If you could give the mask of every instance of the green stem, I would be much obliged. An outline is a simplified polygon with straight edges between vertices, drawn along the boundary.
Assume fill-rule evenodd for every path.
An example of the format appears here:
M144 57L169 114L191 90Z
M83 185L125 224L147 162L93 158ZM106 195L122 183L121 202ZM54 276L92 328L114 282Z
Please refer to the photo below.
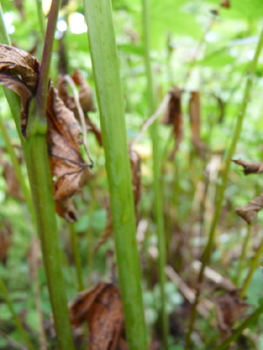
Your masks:
M166 247L164 230L163 201L161 193L161 167L160 156L159 139L158 124L156 120L150 128L150 132L152 141L153 163L154 210L155 218L157 224L158 246L159 253L158 260L158 271L161 294L161 308L162 330L162 336L164 349L168 349L168 315L166 311L166 304L165 287L166 277L164 269L166 264ZM148 0L143 0L143 21L144 43L145 66L147 77L147 87L148 103L150 115L155 111L155 97L152 73L150 55L150 27L149 4Z
M51 176L47 151L46 130L47 132L46 117L46 102L48 83L48 76L52 51L53 42L60 1L53 0L51 6L47 30L47 38L45 42L39 83L37 93L37 110L35 113L35 100L31 102L30 110L28 121L28 139L26 140L21 136L20 121L18 123L20 112L20 102L15 94L8 94L8 102L15 119L18 131L20 134L26 157L27 166L37 223L38 231L41 241L42 252L48 283L49 292L53 311L54 320L58 341L59 350L73 350L74 346L70 323L60 259L60 254L58 240L58 234L55 213L55 207L52 192ZM5 26L2 25L4 17L0 16L0 29L5 31ZM1 37L9 42L7 34L1 33Z
M240 298L242 298L244 297L255 270L259 265L259 261L263 252L263 239L251 263L250 262L250 266L248 274L245 280L240 293Z
M24 180L24 177L22 173L21 168L13 148L8 134L5 126L1 118L0 119L0 130L4 138L7 150L10 156L13 167L17 178L21 188L22 193L25 199L32 218L34 222L34 213L32 200L30 191L26 184Z
M5 285L4 281L0 278L0 291L11 313L15 324L18 331L19 331L20 335L28 349L30 350L34 350L36 348L35 347L31 342L26 333L19 318L16 313L13 307L13 305L11 300L9 297L8 292Z
M119 67L113 22L112 15L111 2L107 0L84 0L84 13L89 30L88 30L92 61L99 107L103 141L106 159L106 166L109 185L111 209L116 246L117 260L119 270L122 300L123 304L127 338L130 350L145 350L147 346L146 341L146 333L143 310L140 269L136 238L136 226L135 211L132 191L130 163L129 159L126 132L122 89L120 80Z
M239 259L239 264L237 274L237 280L240 276L244 265L244 260L246 255L248 243L251 233L251 225L248 224L247 227L247 231L245 239L243 245L241 255Z
M230 168L231 163L231 159L235 151L238 140L242 129L242 125L244 117L246 112L247 106L250 96L250 91L253 82L253 78L263 43L263 28L258 41L258 42L255 54L250 68L247 75L247 82L245 88L243 99L240 111L237 118L237 122L233 138L229 149L227 153L225 167L222 174L222 183L218 190L218 197L215 212L211 226L208 241L203 254L202 261L202 267L199 274L198 279L198 289L196 295L195 301L193 306L188 332L186 338L185 350L188 350L190 346L190 341L196 315L196 309L198 302L205 267L209 262L214 240L215 233L217 224L220 217L225 190L227 186L228 175Z
M230 344L238 338L238 336L242 334L243 330L250 326L250 324L256 320L263 312L263 305L261 305L258 309L245 320L235 331L232 335L228 338L218 347L214 350L222 350L227 349Z
M37 11L38 17L41 33L43 40L45 39L45 19L42 8L42 0L36 0L37 7Z
M74 223L70 223L69 225L71 240L71 244L73 252L75 267L77 271L78 283L78 287L79 291L82 291L84 288L82 273L81 260L78 245L77 236L76 232L74 228Z

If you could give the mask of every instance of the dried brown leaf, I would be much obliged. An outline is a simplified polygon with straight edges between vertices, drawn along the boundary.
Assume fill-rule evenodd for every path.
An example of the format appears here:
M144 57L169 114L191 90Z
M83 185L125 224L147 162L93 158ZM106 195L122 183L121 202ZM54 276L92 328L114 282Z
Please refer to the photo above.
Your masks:
M5 264L7 259L8 253L8 249L10 248L11 244L11 235L7 232L3 230L0 230L0 261L4 264Z
M25 84L28 89L34 94L35 93L37 84L40 67L39 63L35 58L25 51L17 48L6 45L0 44L0 71L4 70L13 73L20 75L22 80Z
M85 114L88 112L96 110L94 104L92 96L92 91L90 86L86 80L84 78L81 73L77 68L73 73L72 78L75 83L75 84L79 85L80 89L79 94L79 98L80 104Z
M241 217L249 224L257 217L257 213L263 208L263 194L261 194L261 195L257 197L250 202L243 206L244 207L239 207L235 209L235 210L240 217Z
M170 90L170 99L167 110L166 111L163 118L162 123L165 124L169 125L173 125L173 131L175 138L175 145L173 150L169 158L170 160L174 159L176 153L182 141L184 136L183 131L183 115L181 105L181 97L183 90L177 87L174 87L174 88Z
M200 157L204 157L204 151L205 147L200 137L201 118L200 115L200 95L198 91L194 91L191 93L191 97L189 101L189 111L190 121L192 136L192 141L193 145Z
M216 300L216 311L218 322L219 327L222 339L225 339L231 335L231 329L235 322L241 318L248 307L248 304L241 300L238 295L238 291L237 290L231 293L219 296Z
M93 289L79 293L77 297L73 301L70 306L70 316L71 322L74 326L78 326L87 320L89 327L89 350L114 350L120 337L120 333L123 327L124 323L121 299L120 297L120 293L117 287L109 283L101 282Z
M19 182L18 182L14 169L10 163L6 163L4 164L3 177L5 178L7 185L7 189L6 194L9 196L11 196L19 200L19 201L23 201L24 199L22 195L21 195Z
M80 154L79 149L82 143L81 137L81 131L78 123L75 118L73 113L69 110L58 96L57 90L52 87L49 90L47 105L48 131L47 137L52 175L54 180L53 185L54 198L56 202L58 213L69 221L76 221L72 205L70 203L69 198L79 191L81 178L86 165Z
M222 7L229 8L231 7L230 0L223 0L220 4Z
M263 171L263 163L259 162L248 162L241 160L243 159L234 160L232 159L233 162L239 165L243 166L244 170L244 174L246 175L254 173L262 173Z

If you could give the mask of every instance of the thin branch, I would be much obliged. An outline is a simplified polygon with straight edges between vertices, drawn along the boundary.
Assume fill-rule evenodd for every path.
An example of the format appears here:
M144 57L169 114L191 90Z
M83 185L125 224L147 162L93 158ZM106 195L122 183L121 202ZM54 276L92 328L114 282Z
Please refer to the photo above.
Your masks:
M94 165L93 160L92 160L87 146L87 142L86 127L84 113L81 107L79 99L79 95L74 82L72 78L68 75L65 75L64 78L70 86L72 89L75 102L75 103L77 107L80 118L81 123L83 131L83 141L86 152L89 159L91 163L91 167Z
M146 120L142 127L140 131L132 142L130 146L132 148L138 142L149 127L149 126L153 124L156 119L165 111L170 100L171 94L169 93L167 93L163 99L161 103L157 109L154 113L150 118Z

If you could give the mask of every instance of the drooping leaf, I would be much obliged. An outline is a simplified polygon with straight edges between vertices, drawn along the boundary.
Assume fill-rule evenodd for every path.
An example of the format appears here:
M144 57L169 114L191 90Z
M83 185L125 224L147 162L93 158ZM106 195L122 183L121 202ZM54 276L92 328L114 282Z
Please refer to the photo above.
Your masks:
M124 324L123 314L120 293L117 287L110 283L100 282L95 288L79 293L70 306L70 317L72 325L77 326L81 325L83 322L87 322L89 326L89 350L114 350L119 340L121 331Z
M73 81L80 87L79 95L79 99L80 103L85 115L88 112L93 112L96 110L94 104L92 96L92 91L90 86L88 83L84 78L81 73L78 69L75 69L74 73L72 76Z
M177 87L174 87L174 88L170 90L170 100L162 122L163 124L172 125L173 127L173 133L175 137L175 143L174 148L169 158L172 161L182 141L184 136L183 131L183 115L181 105L181 97L183 90Z
M243 218L248 224L252 224L251 223L257 216L258 211L260 211L263 207L263 194L261 194L261 195L257 197L250 202L243 206L244 207L239 207L235 209L235 210L239 216Z
M259 162L248 162L241 160L243 159L234 160L232 159L233 162L239 165L243 166L244 174L246 175L254 173L262 173L263 171L263 163Z
M216 300L216 311L221 338L223 340L230 336L232 327L237 320L240 319L248 307L248 304L241 300L238 295L237 289L236 291L226 294L219 296Z
M200 96L199 92L195 91L191 92L191 97L189 101L189 111L190 121L192 136L192 141L193 145L200 157L204 157L204 151L205 147L200 137L200 128L201 124L200 109Z
M50 87L48 96L47 105L48 131L47 135L48 149L50 157L50 164L53 178L55 177L53 184L54 198L58 209L58 213L64 217L69 221L75 221L76 217L72 207L69 203L69 198L79 191L81 178L86 165L79 151L82 141L80 137L81 135L81 131L79 125L74 116L73 112L69 110L58 96L56 88Z

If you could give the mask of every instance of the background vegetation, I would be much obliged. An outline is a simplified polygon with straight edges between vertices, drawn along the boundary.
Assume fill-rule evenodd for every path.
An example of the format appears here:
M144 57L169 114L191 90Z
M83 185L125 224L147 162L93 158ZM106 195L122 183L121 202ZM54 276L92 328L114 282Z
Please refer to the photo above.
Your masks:
M158 269L158 241L156 215L154 207L154 173L151 134L146 132L133 147L141 158L141 195L137 207L137 239L142 276L141 280L149 349L164 349L165 317L168 316L167 348L171 350L187 349L187 333L191 340L190 349L209 349L219 347L249 316L262 307L263 280L259 264L262 247L262 213L259 212L251 227L234 211L261 194L262 182L261 174L245 176L240 165L231 164L219 218L211 246L211 255L207 265L213 270L206 270L202 282L198 308L193 330L189 336L189 322L196 292L200 287L197 277L203 252L206 246L216 207L220 205L220 192L228 151L234 136L238 116L243 110L242 101L248 104L233 158L261 162L263 157L262 139L263 123L262 115L263 57L259 56L249 97L244 99L244 93L248 78L252 78L250 69L255 53L263 23L263 3L259 0L233 0L229 3L216 0L150 0L149 9L150 54L154 88L154 110L149 104L147 93L148 76L145 67L145 32L143 26L143 5L141 1L112 0L113 15L123 91L128 142L133 142L144 122L160 104L173 86L183 89L181 100L183 119L183 132L175 135L182 140L173 160L169 159L175 140L171 125L161 124L163 112L158 121L159 181L163 205L165 248L162 254L167 255L165 278L161 279ZM2 131L0 135L1 158L0 171L0 277L5 283L9 300L34 348L57 349L46 279L38 242L27 205L19 187L12 178L11 156ZM72 300L83 286L90 289L102 280L118 284L114 239L112 235L97 251L95 248L106 227L109 209L108 188L104 151L92 133L88 133L88 146L94 165L82 190L74 198L78 220L70 225L58 216L59 239L67 300ZM77 67L93 89L94 106L98 107L83 2L70 0L62 2L57 25L50 75L55 86L59 74L72 74ZM35 0L13 1L1 0L5 23L13 45L31 53L41 62L43 38ZM0 349L25 349L23 340L0 284ZM230 349L261 349L263 345L262 320L258 313L238 336ZM23 178L27 179L19 137L2 89L0 93L0 116L5 126L22 170ZM189 101L194 90L200 93L200 103L202 152L198 152L193 141L189 113ZM77 349L86 349L87 329L73 332ZM88 115L99 128L99 109ZM255 266L247 287L242 287L251 267ZM42 1L46 22L50 1ZM166 308L163 313L162 285L159 280L164 282ZM76 232L80 263L74 249L74 232ZM49 345L45 347L43 330ZM253 266L253 257L258 254Z

